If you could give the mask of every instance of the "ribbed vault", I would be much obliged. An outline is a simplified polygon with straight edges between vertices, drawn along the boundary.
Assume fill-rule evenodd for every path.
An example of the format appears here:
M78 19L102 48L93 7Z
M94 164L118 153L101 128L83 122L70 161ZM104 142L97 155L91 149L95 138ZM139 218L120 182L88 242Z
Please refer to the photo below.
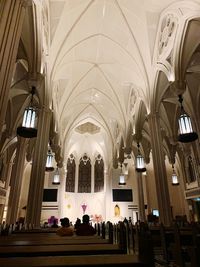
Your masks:
M167 11L162 13L173 1L169 0L163 1L156 0L148 1L126 0L75 0L61 1L49 0L50 14L50 28L51 40L49 54L49 79L52 91L54 111L60 134L61 142L66 153L72 153L73 147L83 147L81 141L89 144L91 139L94 145L96 139L96 150L100 146L104 156L111 160L115 150L119 150L121 137L125 142L126 147L127 134L130 124L134 135L137 130L140 138L147 114L154 104L153 108L159 108L164 92L168 89L170 77L176 74L171 65L172 51L176 34L178 17L183 15L178 13L174 15ZM91 123L100 128L95 138L88 133L78 133L75 129L86 123ZM154 68L155 64L166 74L158 75L158 83L164 76L163 83L165 87L161 86L157 90L154 83L156 76ZM142 100L143 105L141 109L139 107ZM170 135L175 134L169 129ZM148 134L144 139L149 140ZM145 129L143 132L145 137Z

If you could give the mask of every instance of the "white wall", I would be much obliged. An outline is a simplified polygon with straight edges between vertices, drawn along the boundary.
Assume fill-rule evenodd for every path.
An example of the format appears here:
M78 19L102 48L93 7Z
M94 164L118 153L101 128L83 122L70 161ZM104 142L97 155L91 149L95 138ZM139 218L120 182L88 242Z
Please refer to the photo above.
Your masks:
M118 185L120 169L108 170L105 176L105 188L104 192L96 193L73 193L65 192L65 173L61 179L61 184L57 186L52 185L52 174L45 173L45 181L44 188L58 188L58 201L56 202L43 203L41 218L41 222L47 221L49 217L54 216L59 217L57 218L68 217L74 223L77 217L81 218L83 214L82 204L86 204L87 206L85 213L91 216L101 216L104 221L116 222L125 218L133 217L138 208L138 196L137 183L134 166L130 166L128 175L126 178L126 185L122 187ZM152 160L151 163L147 165L147 175L143 177L144 199L146 204L148 204L148 210L146 210L146 215L153 209L158 209L156 190L154 174ZM180 186L174 188L171 184L171 165L166 161L168 182L171 204L173 207L173 216L185 214L184 194ZM121 189L119 188L128 189L132 189L133 195L133 202L113 202L112 195L112 189ZM30 165L26 170L24 176L21 200L20 201L20 210L26 204L28 191ZM115 216L114 210L116 203L120 208L120 216Z
M45 208L47 210L42 210L41 220L44 222L46 220L51 216L55 216L59 218L68 217L73 223L76 221L77 217L82 218L84 213L82 207L83 203L87 205L85 212L87 214L92 218L101 217L103 221L108 221L116 222L125 218L132 217L133 215L133 211L127 207L130 205L136 207L137 207L138 203L137 189L137 185L135 177L135 172L133 168L129 168L129 174L126 178L126 185L122 187L118 186L118 181L120 170L114 170L109 173L105 175L105 189L103 192L93 193L77 193L65 192L65 174L61 179L61 183L58 187L58 202L43 203L43 206L49 206L49 209ZM112 188L119 189L121 188L126 189L133 189L133 202L112 202ZM45 188L49 188L56 187L51 185L51 176L45 178ZM120 208L120 216L115 216L114 210L116 203ZM50 208L53 204L54 206L58 205L58 210Z

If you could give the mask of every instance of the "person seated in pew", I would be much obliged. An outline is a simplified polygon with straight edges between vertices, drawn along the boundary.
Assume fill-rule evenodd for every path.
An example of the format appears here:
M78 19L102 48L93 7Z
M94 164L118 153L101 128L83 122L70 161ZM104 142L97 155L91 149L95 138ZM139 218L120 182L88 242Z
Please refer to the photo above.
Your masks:
M77 218L76 222L75 223L74 228L77 229L81 224L81 219Z
M88 215L84 214L86 215L83 215L82 219L82 223L80 225L76 230L76 234L80 236L91 236L96 234L96 231L92 225L90 225L89 220L90 220Z
M70 225L69 219L67 217L60 219L61 225L61 226L56 232L57 235L62 236L72 236L74 233L74 228L71 226Z
M58 220L54 219L53 224L52 223L51 228L58 228L59 227L57 223L57 221Z

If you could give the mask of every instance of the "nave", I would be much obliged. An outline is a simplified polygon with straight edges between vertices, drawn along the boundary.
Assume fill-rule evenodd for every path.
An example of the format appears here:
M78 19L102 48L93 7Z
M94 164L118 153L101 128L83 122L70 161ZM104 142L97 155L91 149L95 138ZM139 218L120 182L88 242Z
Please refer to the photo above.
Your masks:
M179 1L168 0L0 0L0 210L0 228L15 239L14 225L21 224L27 230L36 231L51 223L52 217L59 221L62 217L68 217L72 224L85 213L90 216L90 222L95 225L110 221L114 226L129 219L139 248L135 256L141 255L139 237L140 232L136 226L147 223L143 245L148 244L145 239L157 231L162 249L160 264L176 264L181 267L186 259L189 264L198 264L198 229L192 227L200 222L200 154L199 150L200 120L200 89L199 85L200 57L200 0ZM183 229L175 228L176 223L181 227L189 227L189 234L192 239L185 245L181 243ZM159 264L156 252L160 252L154 246L150 257L155 264ZM155 232L150 228L155 227L159 228ZM174 238L168 240L171 232ZM177 253L171 254L172 247ZM169 236L164 237L169 228ZM174 256L179 255L179 260Z

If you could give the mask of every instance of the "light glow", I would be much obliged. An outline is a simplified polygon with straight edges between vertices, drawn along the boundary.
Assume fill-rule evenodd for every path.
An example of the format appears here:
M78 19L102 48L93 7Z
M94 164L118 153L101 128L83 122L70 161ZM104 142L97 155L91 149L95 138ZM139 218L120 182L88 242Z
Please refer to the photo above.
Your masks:
M29 108L26 108L24 113L22 127L31 128L35 128L36 126L36 112L35 108L31 107L27 107Z
M58 168L57 168L53 178L53 183L51 184L59 185L60 183L60 177Z
M125 178L125 177L122 173L119 178L119 185L126 185Z
M191 123L191 119L188 115L184 113L184 114L181 115L178 121L179 122L179 126L180 134L185 134L194 132L193 131L192 125Z

